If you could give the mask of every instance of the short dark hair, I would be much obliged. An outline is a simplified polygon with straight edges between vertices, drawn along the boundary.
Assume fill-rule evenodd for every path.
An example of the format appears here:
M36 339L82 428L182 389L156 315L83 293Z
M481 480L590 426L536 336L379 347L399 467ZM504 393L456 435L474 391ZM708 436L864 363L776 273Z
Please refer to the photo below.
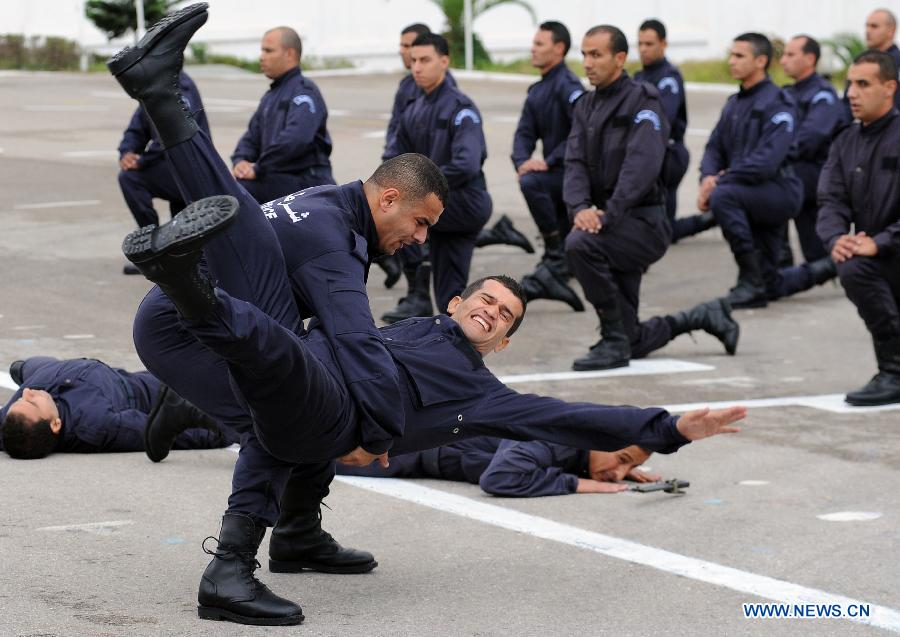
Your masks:
M754 32L747 32L741 34L734 38L734 42L746 42L750 44L754 57L766 56L766 61L765 70L767 70L771 62L773 54L773 48L771 42L765 35Z
M407 26L401 31L401 36L410 33L416 33L417 35L430 34L431 32L430 28L426 25L422 23L414 23Z
M603 33L610 35L610 42L613 55L622 52L627 54L629 49L627 39L623 32L617 27L610 25L599 25L591 28L585 33L585 37L588 37Z
M297 32L292 28L284 26L280 26L271 29L266 33L270 33L274 31L279 31L281 38L281 44L284 48L294 50L297 54L298 60L300 60L302 56L302 42Z
M898 81L898 71L897 66L890 54L878 50L870 49L858 55L853 61L853 65L868 63L873 63L878 65L879 69L878 77L883 83L891 80Z
M53 432L50 421L45 419L32 423L23 415L16 413L7 413L3 421L2 434L3 447L10 457L21 459L39 459L51 454L55 449L58 439L58 434Z
M567 29L565 25L557 21L544 21L539 26L539 30L548 31L551 33L551 40L554 45L561 42L564 44L564 55L567 54L571 46L571 38L569 30Z
M447 39L440 35L433 33L425 33L418 36L412 44L412 46L433 46L437 53L445 56L449 55L449 45Z
M654 18L646 20L639 26L639 31L652 30L656 32L660 40L666 40L666 29L663 23L659 20Z
M801 51L805 54L812 54L817 65L821 54L821 47L817 40L806 34L797 34L792 39L804 38L805 41Z
M524 319L527 302L525 295L519 283L514 279L507 275L490 275L481 278L469 284L460 295L461 299L466 299L482 289L486 281L491 280L497 281L505 287L519 299L522 305L522 314L515 320L507 333L506 337L511 337L517 330Z
M397 188L403 196L413 201L420 201L424 199L430 194L435 194L442 204L446 204L449 192L449 186L446 178L437 166L426 156L416 153L405 153L384 161L367 181L372 182L382 188Z

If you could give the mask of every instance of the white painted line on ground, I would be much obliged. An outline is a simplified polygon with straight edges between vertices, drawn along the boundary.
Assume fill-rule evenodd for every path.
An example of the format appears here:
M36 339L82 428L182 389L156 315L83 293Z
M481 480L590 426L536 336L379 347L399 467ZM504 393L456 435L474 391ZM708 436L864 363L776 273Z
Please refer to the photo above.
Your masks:
M16 326L12 327L12 330L19 331L25 331L32 330L41 329L45 328L45 325L26 325L22 326Z
M798 396L788 397L724 401L703 403L703 402L680 404L664 406L665 409L671 412L681 412L708 407L715 409L738 405L754 408L794 406L799 406L845 414L860 414L883 411L900 410L900 403L871 407L858 407L847 404L844 400L844 394L828 394L826 395Z
M64 157L79 158L85 158L102 157L100 158L113 157L118 158L119 154L118 151L111 149L106 149L104 150L69 151L67 151L60 154Z
M746 486L762 486L770 484L769 481L759 480L743 480L738 483L739 485Z
M500 380L507 384L535 382L578 380L609 377L649 375L708 371L715 370L713 366L672 359L656 358L632 361L627 367L607 370L582 372L560 372L525 374L501 376Z
M371 131L360 134L362 138L371 139L380 139L386 136L386 130L380 130L376 131Z
M20 204L13 206L14 210L23 210L44 209L61 208L80 207L96 205L101 203L101 201L93 199L91 200L78 200L62 201Z
M38 531L63 532L73 531L77 532L81 531L101 535L110 535L114 534L116 529L120 527L133 524L132 520L116 520L110 521L56 526L43 527L35 529Z
M63 335L61 338L71 340L81 340L92 339L96 337L92 334L71 334L67 335Z
M878 512L862 512L846 511L844 512L838 512L827 514L817 515L816 518L826 521L845 522L854 521L871 521L882 517L882 514Z
M665 572L783 603L841 604L845 609L851 604L863 604L867 602L687 556L572 526L423 486L410 481L395 479L337 476L337 480L353 486L520 533L577 547L629 562L646 566ZM900 633L900 611L889 607L870 604L871 616L867 618L854 618L850 620Z
M14 391L18 390L19 386L13 381L10 375L6 372L0 371L0 387Z
M105 105L76 105L54 104L48 104L46 105L23 105L21 108L26 111L37 112L104 112L110 110L110 107Z

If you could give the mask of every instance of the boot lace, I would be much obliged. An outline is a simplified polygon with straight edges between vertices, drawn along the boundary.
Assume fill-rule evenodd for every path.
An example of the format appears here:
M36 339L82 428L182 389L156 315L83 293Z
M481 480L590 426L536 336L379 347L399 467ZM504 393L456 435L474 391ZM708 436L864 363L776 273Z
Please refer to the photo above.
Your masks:
M245 581L252 587L261 590L270 590L262 582L255 577L255 571L262 566L255 556L256 550L237 550L227 545L223 546L219 539L213 536L208 536L201 542L201 548L206 554L218 559L229 559L233 556L251 568L243 571ZM217 544L216 550L211 550L206 546L207 540L214 540Z

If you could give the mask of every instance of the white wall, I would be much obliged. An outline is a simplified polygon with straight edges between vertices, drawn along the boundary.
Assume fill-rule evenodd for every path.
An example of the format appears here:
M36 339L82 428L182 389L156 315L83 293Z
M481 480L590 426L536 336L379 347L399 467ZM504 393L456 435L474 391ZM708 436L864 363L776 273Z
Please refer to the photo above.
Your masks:
M554 19L564 22L574 34L576 50L580 34L594 24L611 23L621 27L631 39L643 18L658 17L669 29L670 57L676 61L717 57L725 51L732 37L742 31L755 30L785 38L802 31L823 39L843 30L862 34L865 17L872 8L883 5L900 15L900 0L887 0L874 4L834 0L631 0L627 2L608 0L530 0L539 20ZM397 68L396 45L400 28L413 21L423 21L436 30L442 27L442 13L428 0L210 0L210 19L197 38L209 43L211 50L252 58L257 55L259 37L266 29L282 24L295 27L302 36L306 53L318 57L347 57L362 66L374 68ZM90 47L111 51L112 47L84 16L82 0L3 0L0 4L0 32L33 35L58 35L77 40ZM535 27L527 13L515 5L498 7L477 20L474 26L489 50L502 57L519 57L525 54Z

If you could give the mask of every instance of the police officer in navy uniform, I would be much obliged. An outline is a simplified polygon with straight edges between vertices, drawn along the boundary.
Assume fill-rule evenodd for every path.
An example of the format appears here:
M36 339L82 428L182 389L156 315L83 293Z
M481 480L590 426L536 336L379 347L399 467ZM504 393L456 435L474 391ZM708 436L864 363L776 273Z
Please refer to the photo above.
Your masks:
M491 215L492 201L487 189L482 167L487 155L481 116L473 101L445 80L450 55L447 41L437 33L418 36L411 48L412 76L423 93L403 113L393 142L385 151L384 158L411 152L422 153L437 164L447 179L451 189L445 212L429 236L430 262L424 261L414 280L414 286L397 307L383 315L383 320L393 322L415 315L430 314L431 305L427 275L429 268L433 271L435 298L438 308L442 308L466 286L477 235ZM415 260L405 250L404 257L406 266Z
M302 75L299 65L302 52L301 40L293 28L277 27L265 33L261 44L260 65L262 71L272 82L250 122L248 129L239 141L231 157L234 177L261 203L316 185L334 184L330 160L332 144L327 128L327 108L316 84Z
M682 238L696 234L713 226L715 221L711 213L702 213L676 219L677 205L677 190L687 170L690 156L683 140L687 129L687 106L683 78L678 68L669 62L665 55L667 44L667 32L663 23L655 19L648 19L639 26L638 43L642 69L635 74L635 80L648 82L657 88L670 129L667 151L663 166L662 178L666 191L666 208L668 217L673 229L672 243Z
M1 430L0 447L14 458L35 459L57 452L91 453L112 452L131 452L145 450L145 436L149 418L158 397L166 388L148 372L128 372L92 359L59 360L51 357L33 357L12 363L9 374L20 387L0 411ZM195 408L186 406L169 415L172 427L167 444L178 449L206 449L227 446L230 442L212 419Z
M881 8L872 12L867 18L865 26L865 37L867 48L882 51L890 55L896 66L900 69L900 49L894 42L897 23L896 16L889 10ZM895 106L900 107L900 91L894 96Z
M153 106L151 117L160 132L169 159L181 173L192 175L185 189L193 201L212 193L230 193L250 209L217 241L211 242L204 254L210 272L229 283L233 293L264 308L270 316L295 333L302 333L302 317L316 316L323 329L340 343L340 363L354 380L351 393L364 433L358 439L358 455L373 457L363 447L380 452L393 431L402 430L403 416L396 412L397 373L376 333L364 287L370 256L422 241L441 213L448 185L438 169L425 157L408 154L390 161L366 182L307 189L271 202L264 215L256 202L235 181L194 121L171 108L171 94L166 84L153 84L130 90L132 95ZM212 353L182 326L173 304L158 288L146 296L135 320L135 345L147 367L183 395L244 435L218 550L202 580L204 603L218 607L230 620L245 623L296 623L301 617L298 606L273 595L252 577L255 555L266 526L276 525L269 547L271 570L294 572L304 569L351 573L369 571L377 565L371 553L344 548L321 528L320 501L326 496L335 471L333 458L316 458L301 465L276 460L254 434L251 414L230 388L224 359ZM149 47L168 51L127 68L113 60L109 66L129 88L131 73L164 74L180 64L177 47L206 20L205 5L196 5L175 13L176 27L167 32L153 31ZM122 59L145 55L148 49L121 52ZM188 215L217 209L214 205L188 209ZM235 249L254 234L253 249ZM241 546L240 557L222 548ZM235 597L226 592L236 587L243 592ZM282 251L292 259L287 266Z
M559 300L568 304L576 311L583 311L584 307L580 299L567 283L572 276L565 256L564 241L572 227L562 197L563 176L566 141L571 127L572 109L575 102L584 92L581 82L566 66L565 57L571 45L569 30L562 23L550 21L540 24L534 37L531 50L531 64L541 71L541 80L530 86L514 136L511 158L519 180L519 187L544 241L544 254L535 271L523 278L521 284L528 300L541 299ZM538 141L541 141L542 157L532 157Z
M588 451L541 441L516 441L482 436L463 440L434 449L393 456L387 468L375 464L365 467L355 467L337 464L338 475L403 478L430 478L477 484L488 494L509 497L536 497L582 493L613 493L626 490L629 486L617 483L624 479L648 483L662 478L635 469L651 455L636 446L631 446L618 452Z
M733 308L764 307L770 298L779 297L778 265L786 222L798 214L802 200L802 184L794 172L789 158L798 130L797 110L793 98L770 80L767 71L772 55L772 46L767 37L757 33L743 33L733 40L729 61L730 74L741 82L740 92L729 98L707 143L701 165L701 183L698 199L698 208L712 211L728 242L739 269L737 284L729 291L728 299Z
M172 216L184 207L181 193L165 161L162 149L141 107L134 112L118 148L120 156L118 182L127 206L139 227L160 223L152 202L153 198L168 200ZM178 78L184 104L193 112L198 124L209 135L210 129L198 90L192 79L182 70ZM139 274L129 262L124 269L124 274Z
M819 212L817 232L836 262L841 284L871 334L879 372L863 387L846 395L847 402L854 405L878 405L900 402L900 178L900 115L893 100L897 90L897 67L889 54L879 51L867 51L857 57L848 71L848 97L855 122L841 132L832 144L820 178L818 190Z
M233 180L210 142L181 108L166 78L179 70L182 48L207 18L205 3L180 9L150 30L140 46L123 50L107 63L128 94L143 102L175 169L186 176L186 190L194 202L169 224L132 233L123 244L124 254L161 288L177 309L179 325L219 357L228 373L218 375L189 348L172 348L182 366L200 362L206 383L224 380L238 391L262 445L288 464L315 465L334 460L362 466L377 458L386 465L389 448L400 452L438 446L460 436L511 432L515 438L546 435L545 421L552 416L569 424L556 442L600 449L629 438L651 450L674 450L690 440L735 430L728 425L746 414L743 408L673 417L660 410L606 408L521 396L501 385L483 366L480 354L504 349L509 331L521 320L525 305L510 290L519 288L513 280L480 282L447 307L460 318L414 319L373 335L364 284L356 280L373 231L349 232L350 218L341 219L342 231L319 237L328 245L305 241L311 262L327 270L306 293L328 300L307 334L298 335L299 314L278 237L257 204ZM322 228L320 217L334 216L334 205L319 209L312 201L323 192L328 203L354 196L369 207L381 252L424 239L424 228L436 222L447 186L439 170L422 157L409 155L381 168L366 184L312 190L307 207L274 201L285 226ZM266 528L250 514L226 513L213 559L202 579L198 596L200 617L254 624L297 624L304 619L299 606L279 597L254 578L255 555ZM372 394L373 404L357 400L360 391L399 384L399 399ZM360 266L345 260L335 270L328 254L340 241ZM356 358L343 350L350 341L366 340L368 356ZM481 410L474 407L489 395L494 406L483 413L494 425L480 431ZM372 421L379 400L392 404L393 410ZM387 347L394 367L379 368L380 352ZM475 428L463 424L464 413L475 416ZM402 185L409 198L404 201L391 181ZM206 258L209 274L199 267L201 256ZM224 287L214 290L210 275ZM396 367L405 360L404 374Z
M793 219L806 263L798 267L779 270L777 288L779 297L787 296L816 284L821 284L838 276L834 264L815 230L818 207L816 199L816 190L820 172L825 161L832 138L845 123L839 98L832 84L815 71L821 48L816 40L807 35L799 35L786 42L780 62L785 71L796 83L783 89L795 100L798 116L796 142L790 154L794 170L803 184L803 201L799 214ZM783 249L790 251L790 246L786 241Z

